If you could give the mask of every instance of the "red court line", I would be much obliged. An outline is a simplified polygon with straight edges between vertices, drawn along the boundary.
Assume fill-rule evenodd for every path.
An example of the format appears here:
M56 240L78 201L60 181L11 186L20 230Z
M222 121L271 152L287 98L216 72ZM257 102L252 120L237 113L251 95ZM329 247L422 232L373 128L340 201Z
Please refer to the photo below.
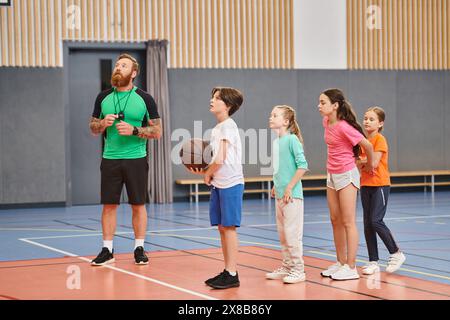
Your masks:
M278 267L280 263L280 251L257 247L240 247L239 260L240 266L238 270L241 282L241 287L224 290L215 290L206 286L203 281L221 271L223 267L221 249L207 249L184 251L167 251L149 252L150 264L146 266L134 266L132 254L116 254L115 267L164 282L218 299L256 300L299 299L344 299L348 300L363 299L448 299L450 298L424 292L408 287L414 287L435 292L450 293L450 287L443 284L397 275L380 274L381 280L380 289L371 289L366 279L338 282L320 276L320 270L329 265L330 261L305 256L307 282L287 286L280 281L268 280L264 278L265 272ZM15 297L19 299L86 299L164 299L172 300L183 299L199 299L199 297L154 283L104 267L93 267L86 263L80 263L80 259L73 257L5 262L0 263L0 295ZM71 264L80 267L81 290L68 290L66 283L70 275L66 270ZM14 265L22 267L13 268ZM12 268L2 268L7 266Z
M14 297L4 295L0 295L0 300L20 300Z

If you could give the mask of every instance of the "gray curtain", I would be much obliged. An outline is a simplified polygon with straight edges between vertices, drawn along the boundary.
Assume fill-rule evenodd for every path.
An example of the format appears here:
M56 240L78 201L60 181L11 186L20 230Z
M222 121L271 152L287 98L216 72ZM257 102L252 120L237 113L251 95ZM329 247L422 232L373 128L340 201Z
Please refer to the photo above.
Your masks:
M147 90L154 98L158 108L158 112L160 116L163 130L161 139L157 140L149 140L148 148L149 154L149 200L153 203L171 203L173 199L172 163L170 158L171 150L170 134L171 136L170 123L169 96L167 61L167 50L168 40L150 40L147 44L147 53L146 60L147 72L146 76L147 84Z

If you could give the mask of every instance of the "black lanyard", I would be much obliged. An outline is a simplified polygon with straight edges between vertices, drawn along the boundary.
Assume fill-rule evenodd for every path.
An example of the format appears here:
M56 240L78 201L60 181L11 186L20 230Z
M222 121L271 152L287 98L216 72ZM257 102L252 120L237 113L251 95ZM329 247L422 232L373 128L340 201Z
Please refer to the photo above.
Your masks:
M114 89L114 93L113 100L114 104L115 114L118 115L118 120L123 120L125 119L125 115L124 112L128 104L128 101L131 94L133 90L133 87L128 94L127 98L124 105L124 106L123 110L120 105L120 100L116 89ZM118 106L119 111L117 114L117 107ZM117 105L116 102L116 98L117 100Z

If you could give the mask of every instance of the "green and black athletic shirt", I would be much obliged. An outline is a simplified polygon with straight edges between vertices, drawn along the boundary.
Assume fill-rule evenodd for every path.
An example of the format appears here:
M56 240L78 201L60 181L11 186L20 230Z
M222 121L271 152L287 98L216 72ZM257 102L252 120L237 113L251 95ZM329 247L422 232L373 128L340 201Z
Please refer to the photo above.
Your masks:
M118 114L123 111L124 117L123 121L137 127L144 127L148 126L148 119L155 119L160 118L158 113L156 104L152 96L146 92L134 86L131 90L127 91L119 92L113 88L104 91L99 94L96 99L92 116L99 119L103 119L107 114ZM116 125L120 120L116 120L113 125L106 129L106 135L105 144L103 152L103 158L108 159L136 159L146 157L146 139L140 138L136 136L123 136L119 135Z

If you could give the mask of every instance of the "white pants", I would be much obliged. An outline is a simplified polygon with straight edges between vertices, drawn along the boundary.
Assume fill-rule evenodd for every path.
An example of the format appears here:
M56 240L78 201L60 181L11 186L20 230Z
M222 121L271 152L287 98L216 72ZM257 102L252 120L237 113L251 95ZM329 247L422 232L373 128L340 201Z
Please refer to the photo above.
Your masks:
M277 227L281 246L283 262L283 266L290 269L300 272L304 272L303 247L303 230L304 208L303 199L293 199L293 201L286 204L282 199L277 199L276 204L276 209Z

